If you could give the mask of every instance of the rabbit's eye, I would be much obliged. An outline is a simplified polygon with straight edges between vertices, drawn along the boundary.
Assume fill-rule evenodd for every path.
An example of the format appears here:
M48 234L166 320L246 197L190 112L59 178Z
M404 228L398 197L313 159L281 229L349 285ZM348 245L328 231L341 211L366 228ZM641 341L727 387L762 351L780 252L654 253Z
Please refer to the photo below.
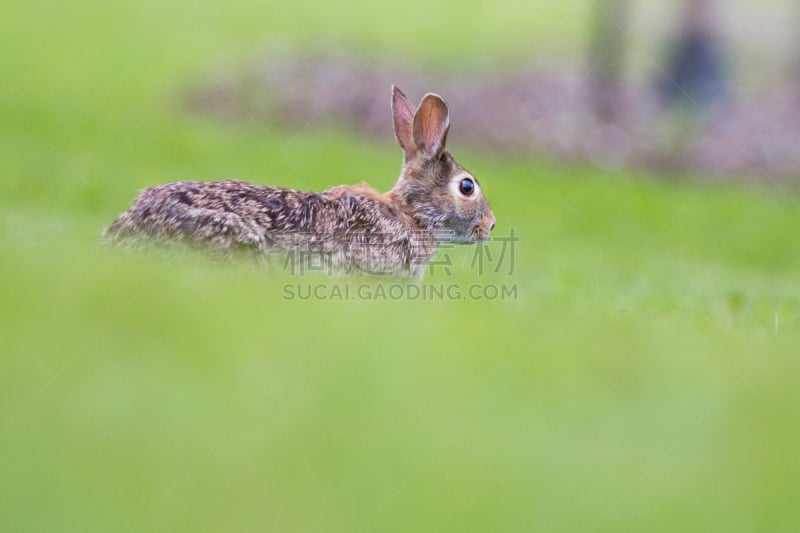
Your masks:
M459 188L460 192L465 196L470 196L474 193L475 189L475 184L473 180L469 178L465 178L460 181Z

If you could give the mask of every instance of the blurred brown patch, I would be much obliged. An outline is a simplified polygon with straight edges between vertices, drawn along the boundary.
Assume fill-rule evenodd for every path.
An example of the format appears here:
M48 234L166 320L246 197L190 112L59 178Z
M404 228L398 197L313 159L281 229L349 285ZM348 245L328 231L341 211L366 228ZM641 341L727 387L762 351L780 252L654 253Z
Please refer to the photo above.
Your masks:
M341 51L309 53L290 49L272 51L250 64L225 66L193 87L185 97L189 109L224 120L277 124L296 129L325 125L344 126L368 135L391 136L390 85L397 85L416 102L427 92L437 92L446 98L451 109L453 137L457 144L466 143L476 149L502 154L545 154L551 157L587 161L602 168L648 168L661 171L694 173L711 177L734 177L756 179L766 176L786 178L800 176L800 95L790 86L759 98L731 98L712 109L701 111L688 100L679 109L662 106L655 88L628 85L618 94L621 112L610 118L600 119L592 112L588 96L589 72L559 72L531 69L446 72L413 66L388 59L369 59Z

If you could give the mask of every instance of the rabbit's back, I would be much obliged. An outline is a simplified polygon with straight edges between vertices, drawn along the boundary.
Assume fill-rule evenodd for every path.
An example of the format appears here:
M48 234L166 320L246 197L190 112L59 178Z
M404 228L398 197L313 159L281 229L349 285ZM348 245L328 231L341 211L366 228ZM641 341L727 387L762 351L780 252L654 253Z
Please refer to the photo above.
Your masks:
M278 237L289 238L292 234L314 232L319 213L332 208L319 194L274 187L262 186L240 181L228 180L213 182L181 181L148 188L142 191L129 209L117 218L104 232L105 238L113 242L164 240L203 244L222 249L247 247L265 248Z
M366 186L340 186L318 193L258 185L240 181L229 180L213 182L181 181L144 189L129 208L104 231L103 237L108 242L125 247L135 247L153 242L184 243L223 253L245 251L268 254L281 251L304 252L317 249L336 265L383 272L400 272L417 269L417 263L428 259L433 252L433 242L421 237L416 230L381 194Z

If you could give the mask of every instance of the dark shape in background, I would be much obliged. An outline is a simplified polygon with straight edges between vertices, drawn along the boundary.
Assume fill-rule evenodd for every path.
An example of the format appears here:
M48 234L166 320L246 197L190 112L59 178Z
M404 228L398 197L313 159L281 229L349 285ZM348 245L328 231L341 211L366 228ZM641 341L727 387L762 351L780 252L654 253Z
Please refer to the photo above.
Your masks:
M668 59L665 76L658 85L661 95L667 105L674 105L682 103L697 107L697 111L705 111L723 102L728 96L727 80L725 74L725 61L720 37L715 24L715 15L712 4L709 0L686 0L681 22L680 33Z

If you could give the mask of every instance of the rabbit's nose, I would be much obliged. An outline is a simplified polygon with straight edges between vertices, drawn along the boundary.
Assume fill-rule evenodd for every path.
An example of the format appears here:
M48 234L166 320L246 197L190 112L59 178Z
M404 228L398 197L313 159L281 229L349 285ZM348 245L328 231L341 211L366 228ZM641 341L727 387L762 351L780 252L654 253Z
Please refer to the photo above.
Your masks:
M491 232L494 228L496 224L496 222L492 222L490 229Z

